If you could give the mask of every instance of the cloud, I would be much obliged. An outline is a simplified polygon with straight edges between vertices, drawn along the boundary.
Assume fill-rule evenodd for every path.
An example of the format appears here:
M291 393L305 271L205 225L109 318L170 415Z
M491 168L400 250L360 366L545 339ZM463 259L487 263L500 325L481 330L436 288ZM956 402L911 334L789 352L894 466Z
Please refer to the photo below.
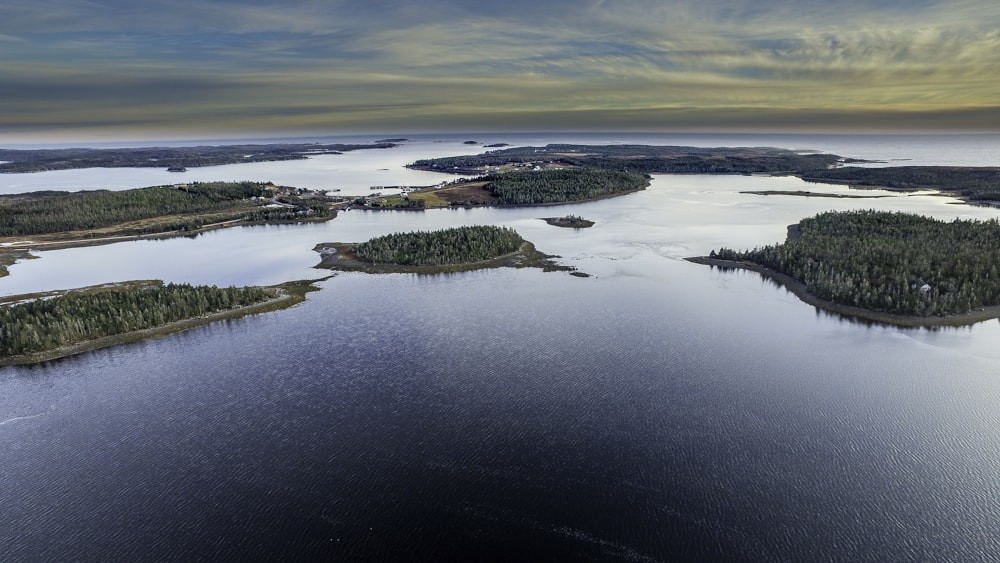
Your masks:
M115 0L8 0L0 27L0 73L4 78L0 108L23 125L72 123L72 113L87 114L87 122L173 124L276 127L280 124L361 127L391 119L429 127L434 123L506 123L501 116L526 116L524 124L547 122L543 116L593 120L594 126L613 127L610 116L618 117L623 128L649 123L694 125L693 116L714 123L721 114L743 124L748 113L801 117L803 123L830 123L833 115L884 115L887 124L901 116L926 115L928 122L940 123L949 116L968 126L964 116L983 108L982 122L1000 128L994 108L1000 62L1000 12L992 0L956 0L946 3L917 0L862 1L778 0L682 0L666 3L632 0L583 2L513 0L501 4L454 0L349 2L345 0L288 2L167 0L138 4Z

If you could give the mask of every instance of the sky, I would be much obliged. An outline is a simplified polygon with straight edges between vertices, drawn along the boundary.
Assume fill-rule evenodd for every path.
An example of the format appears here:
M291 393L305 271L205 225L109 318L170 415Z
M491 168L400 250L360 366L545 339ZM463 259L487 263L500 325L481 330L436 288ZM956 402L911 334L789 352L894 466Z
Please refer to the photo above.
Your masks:
M664 0L407 0L346 0L265 2L257 0L5 0L0 21L0 140L141 137L183 138L260 135L325 135L373 132L509 131L1000 131L1000 3L995 0Z

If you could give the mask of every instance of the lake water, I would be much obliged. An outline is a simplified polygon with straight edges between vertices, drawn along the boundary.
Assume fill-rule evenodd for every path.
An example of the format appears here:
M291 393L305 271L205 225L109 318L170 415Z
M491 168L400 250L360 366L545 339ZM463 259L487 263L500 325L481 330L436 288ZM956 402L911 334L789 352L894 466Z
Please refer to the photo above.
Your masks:
M39 253L40 259L18 263L0 283L0 295L141 278L220 284L265 284L330 275L312 268L317 242L361 240L387 232L471 224L509 224L540 248L594 277L507 269L438 276L337 274L294 308L30 367L0 368L0 560L332 559L337 560L823 560L998 560L1000 536L1000 323L992 321L961 329L919 330L873 326L820 312L753 273L711 270L682 260L720 246L746 247L782 241L786 225L826 209L878 208L914 211L939 217L996 217L997 211L926 194L860 200L747 195L739 191L811 189L853 194L847 188L806 185L795 178L662 176L643 192L598 202L547 208L345 213L330 223L229 229L196 237ZM849 137L594 136L519 138L530 145L554 141L721 145L774 145L920 163L996 165L997 137L854 138L869 154L849 154ZM450 138L417 140L395 150L347 153L375 186L381 171L425 156L477 150ZM549 227L537 218L568 212L594 220L596 227L578 231ZM512 142L501 137L466 136L485 142ZM290 175L300 163L274 163Z

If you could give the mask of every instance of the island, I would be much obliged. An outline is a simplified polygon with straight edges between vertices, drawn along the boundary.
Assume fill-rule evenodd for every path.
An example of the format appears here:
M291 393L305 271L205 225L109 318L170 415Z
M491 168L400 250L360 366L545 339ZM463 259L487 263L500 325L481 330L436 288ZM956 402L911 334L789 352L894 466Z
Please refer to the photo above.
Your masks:
M188 183L118 191L38 192L0 196L0 276L6 272L5 266L25 257L27 249L52 249L112 243L143 238L160 238L174 236L188 236L213 229L251 224L325 221L334 218L341 198L329 197L325 193L259 182L192 182Z
M579 229L592 227L595 223L576 215L568 215L561 217L557 217L541 218L550 225L558 227Z
M425 209L445 207L504 206L535 206L590 201L623 195L645 189L650 183L650 177L645 174L616 170L606 170L591 168L572 169L524 170L508 170L473 179L463 179L439 186L409 191L402 194L384 197L379 194L354 200L353 206L374 209Z
M559 265L551 260L556 256L546 255L536 250L533 244L524 239L510 227L486 226L466 226L426 232L422 231L390 234L374 238L362 243L321 243L313 249L321 254L322 261L315 267L335 270L374 273L402 273L435 274L505 267L523 268L534 267L549 271L568 271L580 276L586 276L571 267Z
M822 213L790 227L785 243L741 251L722 248L705 257L689 258L694 262L724 268L739 268L755 271L778 282L807 302L825 310L867 320L903 326L921 326L964 325L1000 317L1000 252L996 251L1000 236L1000 223L995 219L987 221L961 220L945 222L914 214L868 210Z
M178 332L217 321L286 308L304 300L306 292L318 290L309 282L294 282L268 287L238 287L194 286L186 284L167 284L154 280L126 282L66 290L5 297L0 300L0 365L29 364L47 361L105 347Z
M20 173L89 168L151 167L180 172L185 168L231 164L305 159L314 155L333 154L366 149L385 149L399 146L392 142L378 142L371 144L328 144L310 143L288 144L249 144L182 147L147 147L104 149L86 148L44 149L0 149L0 169L0 173Z

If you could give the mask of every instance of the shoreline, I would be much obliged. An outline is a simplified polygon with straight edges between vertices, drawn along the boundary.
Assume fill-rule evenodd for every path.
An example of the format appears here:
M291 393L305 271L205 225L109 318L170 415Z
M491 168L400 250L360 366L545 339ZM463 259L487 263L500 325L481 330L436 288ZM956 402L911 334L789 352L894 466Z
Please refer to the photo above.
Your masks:
M452 273L508 267L519 268L536 267L546 271L567 271L579 277L588 276L569 266L560 265L550 260L558 256L547 255L537 250L531 242L525 241L517 251L481 261L427 266L406 265L386 263L373 263L360 260L351 250L360 243L344 243L334 242L317 244L313 250L320 254L322 260L314 268L327 269L337 271L362 272L371 274L406 273L425 275Z
M0 357L0 366L32 365L68 357L91 351L108 348L122 344L166 336L224 320L233 320L256 314L271 312L288 308L304 301L307 292L319 290L312 284L330 278L323 279L295 281L266 287L275 289L278 293L274 298L248 306L225 310L196 317L189 318L158 326L84 341L49 350L26 355ZM5 302L34 294L4 297ZM81 291L89 288L75 288L67 291ZM120 285L136 282L120 282Z
M372 206L365 204L352 203L350 209L355 209L369 211L421 211L441 209L502 208L506 209L519 208L546 207L594 202L641 192L647 189L652 183L648 179L643 187L585 199L554 202L535 203L513 204L484 203L474 204L454 204L450 202L446 205L433 205L422 207L385 206ZM451 186L447 188L437 188L432 190L411 192L412 195L419 195L423 193L433 193L456 187Z
M714 267L752 271L774 281L791 292L804 302L824 311L867 321L910 328L955 327L971 325L986 321L1000 318L1000 306L992 306L964 313L938 317L917 317L874 311L854 306L845 305L822 299L809 292L805 284L788 275L752 262L726 260L700 256L685 258L688 262Z
M7 251L42 251L103 245L142 240L163 240L182 237L192 237L213 231L236 227L291 224L325 222L336 218L340 210L333 210L333 214L329 217L313 218L302 218L294 220L259 221L244 221L240 219L219 222L188 231L166 231L155 233L128 235L114 235L89 238L57 239L61 236L69 233L52 233L38 236L39 240L23 240L8 242L0 240L0 244L7 244L0 247L0 255ZM44 240L44 237L52 237L56 240Z

